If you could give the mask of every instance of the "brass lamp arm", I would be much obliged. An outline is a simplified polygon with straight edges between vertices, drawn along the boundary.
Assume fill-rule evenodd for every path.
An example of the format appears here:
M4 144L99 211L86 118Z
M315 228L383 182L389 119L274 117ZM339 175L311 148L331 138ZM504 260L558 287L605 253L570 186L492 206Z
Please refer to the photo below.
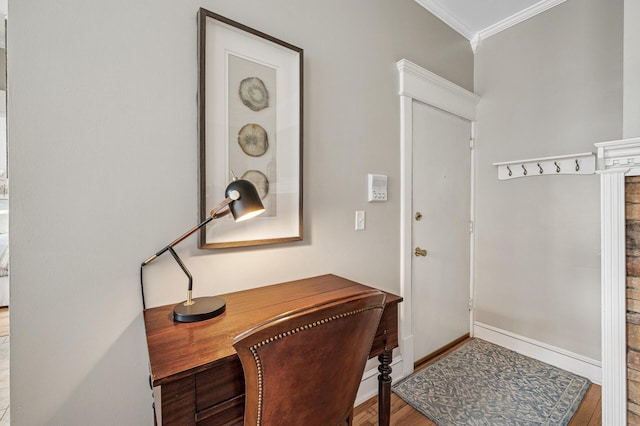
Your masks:
M188 270L183 263L177 254L172 248L214 219L224 216L230 212L228 209L220 214L220 211L226 208L235 198L227 197L215 207L211 211L209 216L199 224L190 229L175 240L160 250L141 264L140 273L143 309L146 309L144 290L142 283L142 268L156 259L165 252L169 251L186 275L189 281L188 288L188 296L187 303L192 304L191 296L192 288L192 277Z
M227 197L215 207L211 211L209 216L203 221L199 224L193 227L187 231L179 237L160 250L155 254L143 262L142 267L150 263L165 252L171 248L178 244L198 230L204 226L212 220L223 216L229 213L229 210L227 210L222 213L219 212L229 205L234 199L230 197Z

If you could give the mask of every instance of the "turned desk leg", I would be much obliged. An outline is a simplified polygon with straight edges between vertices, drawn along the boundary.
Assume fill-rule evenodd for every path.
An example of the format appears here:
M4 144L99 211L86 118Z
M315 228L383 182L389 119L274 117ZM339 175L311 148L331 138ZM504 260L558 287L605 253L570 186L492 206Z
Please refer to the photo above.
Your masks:
M378 369L380 373L378 377L379 384L378 389L378 394L379 426L389 426L390 422L391 400L391 385L392 379L390 375L392 371L390 365L392 358L392 350L385 350L382 354L377 357L380 363Z

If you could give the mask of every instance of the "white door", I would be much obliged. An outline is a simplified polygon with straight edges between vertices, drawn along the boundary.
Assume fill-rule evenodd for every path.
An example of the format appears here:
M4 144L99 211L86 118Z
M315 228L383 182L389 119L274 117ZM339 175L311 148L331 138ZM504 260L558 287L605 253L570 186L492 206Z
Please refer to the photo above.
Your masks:
M413 121L412 244L412 325L414 341L414 360L417 361L469 332L470 256L470 153L471 123L459 117L427 105L413 101Z

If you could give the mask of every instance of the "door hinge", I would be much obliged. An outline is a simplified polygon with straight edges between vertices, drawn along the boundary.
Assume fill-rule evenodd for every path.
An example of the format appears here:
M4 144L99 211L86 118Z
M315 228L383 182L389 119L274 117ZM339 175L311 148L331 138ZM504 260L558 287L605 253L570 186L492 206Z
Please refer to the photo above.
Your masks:
M469 233L472 234L473 234L474 230L474 223L473 221L469 221Z
M469 141L469 146L472 151L475 147L475 140L474 138L470 138Z
M468 305L468 310L471 311L473 310L473 299L471 298L469 298Z

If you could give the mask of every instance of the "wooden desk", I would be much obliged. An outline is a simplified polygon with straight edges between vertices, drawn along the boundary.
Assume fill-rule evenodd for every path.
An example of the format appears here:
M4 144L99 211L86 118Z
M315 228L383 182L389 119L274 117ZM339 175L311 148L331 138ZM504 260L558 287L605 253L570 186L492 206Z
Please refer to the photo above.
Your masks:
M285 312L357 293L371 288L334 275L326 275L222 295L227 304L226 312L217 318L195 323L175 323L172 319L173 305L147 309L144 313L145 324L150 361L151 381L156 390L156 409L165 425L225 425L242 424L244 411L244 379L241 364L232 345L234 337L253 326ZM392 349L398 346L398 303L402 301L401 297L388 293L384 311L369 357L378 356L380 362L379 371L379 425L388 425L390 416L391 376Z

